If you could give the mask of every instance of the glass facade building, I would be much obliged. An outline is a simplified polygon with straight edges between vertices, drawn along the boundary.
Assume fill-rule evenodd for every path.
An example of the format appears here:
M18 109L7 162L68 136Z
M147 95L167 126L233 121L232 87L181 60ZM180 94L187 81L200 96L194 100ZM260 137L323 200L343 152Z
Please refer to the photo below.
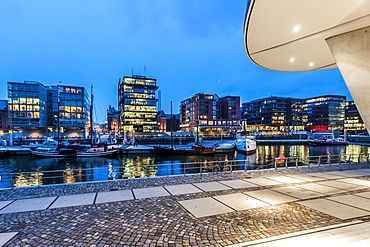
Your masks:
M132 75L134 76L121 78L118 83L118 108L120 120L120 132L151 132L157 129L157 104L156 91L158 88L156 84L156 79L147 78L144 76Z
M349 134L355 134L362 133L366 132L366 127L363 121L355 104L354 101L347 101L346 103L345 112L344 129L348 131L346 132Z
M306 101L302 99L285 97L270 96L265 98L255 100L248 102L242 104L242 117L246 120L248 125L258 126L258 130L275 130L280 131L291 130L294 126L294 130L299 129L303 129L303 124L302 120L304 115L301 105Z
M326 96L313 97L306 100L305 104L303 106L305 115L303 120L305 125L307 126L307 129L315 131L326 131L333 128L336 129L343 129L344 127L346 97L337 95L324 95Z
M37 81L26 81L24 82L8 82L8 94L9 124L14 127L47 127L47 111L46 107L47 101L47 91L43 84Z
M58 118L57 119L58 109L58 96L59 98L59 105L60 126L67 127L84 127L89 124L89 113L90 105L87 92L84 87L69 86L61 85L53 86L49 86L47 91L48 93L48 121L49 119L48 126L57 126Z
M24 82L8 82L8 93L9 125L15 128L28 129L30 128L42 130L38 132L38 135L47 135L51 132L57 132L58 122L58 111L59 113L59 122L62 132L69 132L64 135L70 134L73 136L82 136L89 121L89 106L88 95L84 87L68 86L64 85L46 86L37 81L26 81Z

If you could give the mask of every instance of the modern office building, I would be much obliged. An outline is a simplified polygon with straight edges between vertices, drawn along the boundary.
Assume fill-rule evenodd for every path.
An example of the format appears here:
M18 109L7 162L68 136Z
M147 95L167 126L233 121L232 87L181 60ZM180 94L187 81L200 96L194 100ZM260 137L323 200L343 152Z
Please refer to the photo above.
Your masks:
M90 107L89 96L87 92L84 87L61 85L53 85L47 87L47 99L48 121L48 130L52 132L56 132L58 125L58 103L59 105L59 123L61 128L61 132L68 136L82 136L86 133L86 129L89 124L90 115L89 113Z
M248 126L253 130L267 130L280 131L299 130L303 129L303 118L304 114L301 106L305 99L291 98L285 97L269 96L269 97L258 99L248 102L242 103L242 118L246 121Z
M157 104L156 91L158 88L156 84L156 79L148 78L144 76L134 75L130 77L126 76L119 80L118 85L118 108L120 120L120 132L153 132L157 127Z
M335 129L343 130L344 125L346 98L345 96L333 95L327 95L323 96L315 97L307 99L306 98L306 102L303 106L304 110L304 123L307 127L308 130L317 131L325 131Z
M37 136L47 136L52 135L57 136L58 121L61 128L62 136L76 136L81 137L85 135L85 129L89 121L89 105L87 93L83 87L61 85L53 86L45 86L41 83L37 81L26 81L22 82L8 82L9 125L14 128L22 129L26 135ZM59 119L58 116L58 104L59 106Z
M180 118L181 124L180 126L183 131L199 131L208 131L235 130L240 128L240 97L236 96L229 96L221 98L219 96L211 94L203 94L199 93L192 97L182 101L180 105Z
M354 101L347 101L346 104L345 109L345 113L344 128L347 132L349 134L357 134L366 132L366 127L363 121L355 104Z
M36 128L47 128L47 90L44 85L37 81L25 81L23 82L8 82L8 92L9 123L12 127L17 128L27 129Z
M6 100L0 100L0 131L7 131L9 127L8 120L8 101Z

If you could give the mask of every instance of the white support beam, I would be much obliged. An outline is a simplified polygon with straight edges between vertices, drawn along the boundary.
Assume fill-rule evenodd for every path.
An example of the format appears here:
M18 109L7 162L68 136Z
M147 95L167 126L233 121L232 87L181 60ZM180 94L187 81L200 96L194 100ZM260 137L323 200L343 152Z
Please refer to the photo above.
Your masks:
M370 133L370 26L363 28L325 39L336 61L336 63L343 77L355 103L366 126L369 133Z

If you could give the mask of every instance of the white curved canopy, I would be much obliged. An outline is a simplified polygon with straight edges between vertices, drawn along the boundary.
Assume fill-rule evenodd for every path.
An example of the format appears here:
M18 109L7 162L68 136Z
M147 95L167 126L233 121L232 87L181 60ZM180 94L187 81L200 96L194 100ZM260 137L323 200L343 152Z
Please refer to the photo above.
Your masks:
M331 37L368 26L370 22L370 0L250 0L248 10L245 21L245 47L248 55L255 64L268 69L283 71L302 71L335 68L336 64L331 52L325 40Z

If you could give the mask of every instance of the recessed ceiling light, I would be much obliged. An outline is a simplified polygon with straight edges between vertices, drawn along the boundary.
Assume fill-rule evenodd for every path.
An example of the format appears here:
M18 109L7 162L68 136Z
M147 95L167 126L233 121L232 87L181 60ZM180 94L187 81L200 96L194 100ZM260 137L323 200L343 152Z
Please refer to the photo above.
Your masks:
M289 58L291 59L288 61L293 62L295 61L295 58Z
M311 62L312 63L309 63L310 68L311 67L315 64Z
M300 26L296 25L298 26L294 26L293 28L293 32L298 32L300 30Z

